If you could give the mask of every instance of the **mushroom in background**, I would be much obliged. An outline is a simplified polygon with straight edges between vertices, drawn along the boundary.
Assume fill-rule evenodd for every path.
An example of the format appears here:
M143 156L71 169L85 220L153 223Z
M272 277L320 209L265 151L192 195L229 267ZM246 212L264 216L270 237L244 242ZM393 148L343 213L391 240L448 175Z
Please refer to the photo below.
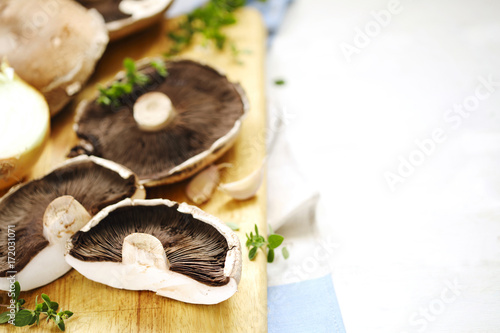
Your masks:
M153 186L177 182L192 176L220 157L233 145L240 130L242 121L248 109L248 102L241 87L229 81L226 77L210 67L190 60L165 62L169 74L163 77L148 63L139 66L139 71L149 77L149 85L137 87L131 93L121 97L119 106L110 106L98 104L97 99L82 102L78 107L74 128L80 140L80 145L72 149L70 156L81 154L91 154L115 161L133 170L145 186ZM121 80L125 76L122 72L116 79Z
M109 33L110 42L127 36L150 26L161 19L174 0L75 0L87 8L93 8L100 12L106 23L106 27Z
M86 224L90 218L107 205L115 203L127 197L145 199L145 190L138 182L137 177L129 170L115 163L94 157L81 156L68 161L42 178L18 185L10 190L4 197L0 198L0 290L9 290L9 271L17 270L16 279L26 291L52 282L71 269L64 259L66 240ZM9 234L15 234L15 256L14 269L10 264Z
M50 133L50 117L48 104L40 93L17 76L7 62L1 62L0 67L0 181L0 189L6 188L22 180L30 171L40 156Z
M88 10L72 0L3 0L0 4L0 58L6 56L11 65L20 77L43 94L47 101L52 116L59 112L82 87L93 72L97 62L101 57L108 43L108 33L102 16L95 10Z
M69 239L66 259L69 264L83 275L92 280L116 288L134 290L151 290L159 295L194 304L217 304L231 297L237 291L242 269L241 246L237 235L219 219L206 213L198 208L184 203L180 204L165 199L141 200L126 199L102 210L83 228Z

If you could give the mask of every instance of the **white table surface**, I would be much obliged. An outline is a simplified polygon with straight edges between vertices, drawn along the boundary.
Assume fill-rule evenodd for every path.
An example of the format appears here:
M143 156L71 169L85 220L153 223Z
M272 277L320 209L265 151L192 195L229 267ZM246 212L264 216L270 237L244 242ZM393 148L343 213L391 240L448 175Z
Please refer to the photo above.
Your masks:
M295 0L270 52L268 63L268 78L285 78L286 86L275 89L273 97L284 106L287 116L287 139L304 172L321 193L317 217L319 236L333 238L337 244L328 261L347 333L404 332L500 332L500 1L437 1L423 0L379 1L357 0L353 1ZM374 14L392 9L390 20L377 23ZM388 174L400 176L391 188L386 178ZM348 43L358 51L347 58L345 51ZM401 160L411 159L416 165L402 167ZM358 36L370 28L368 39Z

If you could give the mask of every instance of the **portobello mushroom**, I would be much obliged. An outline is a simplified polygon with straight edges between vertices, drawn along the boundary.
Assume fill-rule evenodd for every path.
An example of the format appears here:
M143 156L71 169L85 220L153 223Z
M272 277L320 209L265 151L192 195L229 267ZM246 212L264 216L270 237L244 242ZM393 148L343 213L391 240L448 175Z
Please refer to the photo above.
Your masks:
M129 170L115 163L95 157L80 156L66 162L44 177L13 187L4 197L0 198L0 290L9 290L9 279L13 274L23 287L23 290L29 290L49 283L63 275L71 268L64 260L66 240L89 221L90 217L108 205L118 202L126 197L145 198L144 188L139 184L136 176Z
M151 290L160 295L188 303L203 304L215 304L226 300L236 292L241 274L241 247L237 235L220 220L196 207L163 199L139 200L126 199L118 203L107 207L100 212L83 228L72 236L68 243L67 262L83 275L92 280L116 288L134 290Z

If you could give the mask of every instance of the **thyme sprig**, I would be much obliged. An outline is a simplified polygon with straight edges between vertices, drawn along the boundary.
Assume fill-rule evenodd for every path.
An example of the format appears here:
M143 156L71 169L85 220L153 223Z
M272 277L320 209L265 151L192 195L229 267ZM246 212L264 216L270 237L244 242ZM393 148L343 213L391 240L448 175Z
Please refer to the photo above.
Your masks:
M174 43L166 55L171 56L177 54L192 43L193 37L196 33L200 33L206 41L210 41L214 43L217 49L222 50L226 44L227 36L223 31L223 27L236 23L237 21L234 11L246 4L246 0L211 0L203 6L195 9L184 18L179 24L176 30L168 33L168 36Z
M256 259L257 252L259 248L266 253L268 262L271 263L274 261L275 254L274 250L282 244L284 237L278 234L271 233L266 240L264 236L259 234L259 231L257 225L255 225L254 229L255 233L254 235L252 231L250 234L246 234L247 239L246 246L249 250L249 259L252 260ZM284 246L282 249L282 253L285 259L288 259L289 255L288 250Z
M17 327L22 327L35 324L39 325L41 315L45 315L46 322L53 321L61 331L65 331L65 320L69 318L73 315L73 312L66 310L57 311L59 307L58 303L50 300L49 296L42 293L41 297L44 302L38 303L38 295L35 300L35 310L29 310L24 308L25 300L20 298L19 299L21 288L19 282L14 282L14 290L11 295L12 299L11 303L13 312L9 311L0 314L0 324L10 323Z
M97 103L102 105L118 107L121 103L120 100L123 96L132 92L134 88L144 86L150 83L150 78L145 74L138 72L135 62L130 58L125 58L123 62L123 66L125 70L125 78L114 82L109 87L101 86L98 87L99 95L97 99ZM165 77L168 75L164 62L155 60L153 60L150 64L157 71L160 76Z

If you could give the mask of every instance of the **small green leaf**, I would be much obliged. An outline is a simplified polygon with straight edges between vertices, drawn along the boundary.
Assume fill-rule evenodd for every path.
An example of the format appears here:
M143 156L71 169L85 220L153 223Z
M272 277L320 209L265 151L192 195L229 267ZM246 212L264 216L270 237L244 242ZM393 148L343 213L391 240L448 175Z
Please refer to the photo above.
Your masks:
M127 73L132 73L136 71L136 66L134 60L130 58L125 58L123 62L123 67L126 69Z
M287 259L289 258L289 252L287 248L285 247L282 248L282 253L284 258Z
M15 318L15 326L17 327L21 327L29 325L32 321L33 317L33 313L30 310L24 309L16 313Z
M274 260L274 258L275 254L273 249L271 247L268 251L267 259L268 263L272 263Z
M251 242L251 245L258 247L260 247L266 244L266 241L264 237L262 236L257 236L253 238Z
M247 239L246 243L246 247L249 247L250 246L252 241L251 237L247 234L246 235Z
M274 249L280 246L282 243L284 239L284 237L280 235L276 234L273 234L268 237L268 245L270 249Z
M14 293L14 299L16 302L19 298L20 292L21 290L20 285L18 281L17 280L14 284L15 288Z
M45 312L47 311L43 311L43 305L47 306L46 305L45 303L37 303L35 307L35 311L40 312Z
M60 312L60 316L65 319L66 319L70 318L73 314L73 312L67 310L65 311Z
M153 60L151 63L151 66L156 69L156 70L160 76L165 77L166 77L168 73L164 62L162 61Z
M58 322L56 322L58 327L61 331L65 331L65 325L63 320L62 319Z
M278 79L274 81L274 84L277 85L285 85L285 81L282 79Z
M10 312L8 311L6 312L4 312L0 314L0 324L2 324L7 323L10 319L10 314L9 316Z
M257 224L255 224L254 229L255 227L256 236L259 236L259 233Z
M59 306L60 305L56 302L54 302L52 301L50 305L50 307L53 311L57 311Z
M48 306L50 307L51 303L51 301L48 295L47 295L43 293L42 292L41 297L47 305Z
M45 303L39 303L42 304L42 308L41 312L42 312L46 313L49 309L48 305Z
M249 252L249 259L252 260L255 258L257 253L258 247L252 247Z
M24 305L25 304L25 300L23 299L18 299L18 301L17 301L20 306Z
M239 229L239 225L233 222L226 222L225 224L230 227L233 231L238 231Z

